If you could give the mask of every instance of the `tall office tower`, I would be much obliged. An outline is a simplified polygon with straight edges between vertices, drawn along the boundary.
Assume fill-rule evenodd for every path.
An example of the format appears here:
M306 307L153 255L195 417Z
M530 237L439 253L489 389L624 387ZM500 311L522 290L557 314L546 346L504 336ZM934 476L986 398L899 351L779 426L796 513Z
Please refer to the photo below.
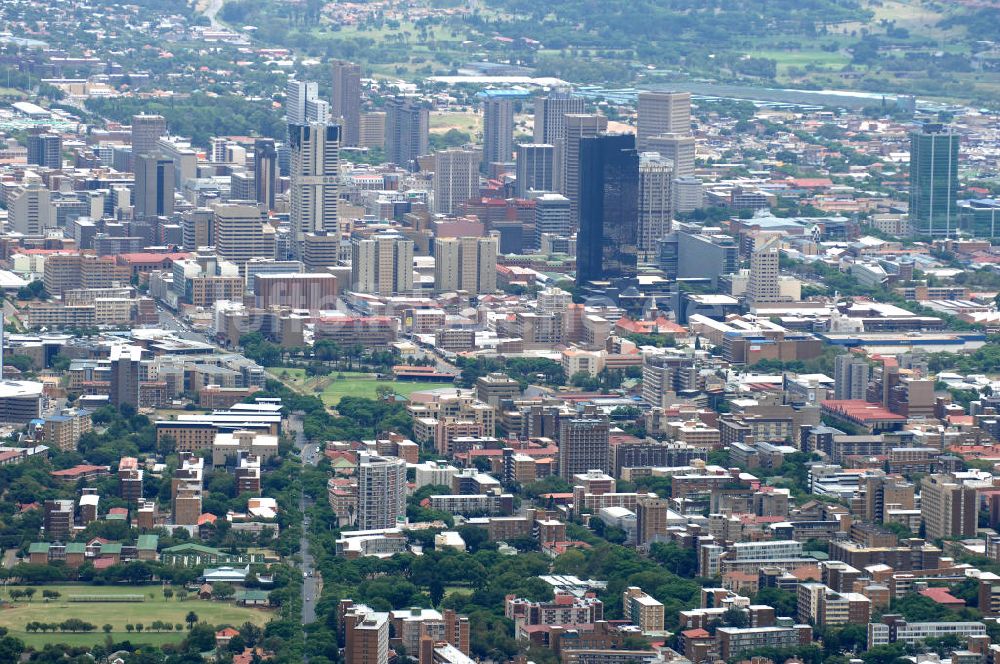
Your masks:
M342 60L335 60L332 64L332 88L330 108L331 116L342 123L342 144L351 147L356 147L360 145L361 110L361 70L360 65Z
M419 100L407 97L397 96L386 101L385 143L384 148L387 161L415 171L417 158L429 152L429 110Z
M567 480L577 474L585 474L591 470L607 471L609 467L609 420L606 416L595 413L585 413L559 418L559 475Z
M925 124L921 130L910 132L910 157L909 178L910 182L909 219L911 234L915 236L936 238L953 237L958 230L957 199L958 188L959 136L948 127L938 124Z
M292 253L295 258L301 258L304 235L311 232L337 230L339 183L339 149L340 127L336 125L313 124L301 125L289 124L291 155L290 218Z
M275 206L275 197L277 182L277 173L278 169L277 156L274 140L267 138L257 138L254 143L254 174L255 200L267 211L273 210Z
M25 179L21 186L10 193L7 203L8 211L8 228L12 231L26 235L43 235L49 229L55 227L55 217L51 202L51 191L43 185L37 174L30 172L25 174Z
M835 358L835 385L834 394L836 400L864 400L869 382L871 378L871 369L867 361L862 357L849 353L845 353Z
M414 242L399 235L389 233L366 238L352 238L351 288L354 292L381 295L410 294L413 290L413 266Z
M516 193L518 198L526 198L529 191L542 191L549 192L555 190L553 177L555 164L555 146L548 144L521 144L517 146L516 169Z
M286 122L290 125L302 125L308 123L306 109L308 100L318 100L318 83L290 80L286 85L286 98L285 102Z
M456 214L460 206L477 195L479 188L479 180L478 165L479 155L477 151L453 148L435 153L435 164L433 180L434 208L437 213L448 214Z
M53 169L60 169L62 165L62 140L60 135L49 133L37 133L28 135L26 143L27 153L27 164L35 165Z
M499 237L495 233L487 237L436 238L434 242L435 272L435 292L463 291L475 295L495 293L497 286L497 258L499 251Z
M275 255L276 234L274 227L263 221L260 208L255 205L236 203L215 205L214 210L214 236L218 255L236 264L244 274L247 261L253 258L264 258L273 259Z
M637 241L639 182L639 157L634 148L634 135L609 135L581 139L579 152L580 194L580 222L577 240L577 283L635 277L637 273Z
M663 157L670 160L674 163L674 172L675 178L682 178L693 177L695 168L696 150L695 137L689 134L670 133L647 137L647 150L651 152L657 152Z
M489 172L490 165L496 163L506 163L511 161L513 153L514 101L510 91L498 90L485 90L478 95L482 101L484 126L483 133L483 149L481 170L485 173Z
M403 459L394 457L382 457L362 452L358 454L357 469L358 486L357 497L356 526L360 530L384 529L396 527L398 520L406 514L406 463Z
M687 92L639 92L637 110L638 117L637 136L638 148L641 152L650 149L647 142L650 137L666 133L689 134L691 130L691 95Z
M541 247L541 238L543 234L548 234L565 237L571 233L571 217L570 202L567 197L554 193L545 193L535 197L535 217L536 247Z
M925 535L927 540L956 537L966 538L975 536L978 523L976 488L965 486L952 475L936 474L924 476L921 482L920 502L921 514L925 527Z
M139 399L140 366L142 353L142 347L127 345L116 345L111 348L110 359L110 402L116 409L126 404L138 409Z
M142 153L137 155L135 159L134 215L136 219L172 215L174 210L175 168L172 160L153 154Z
M167 135L167 128L165 119L159 115L140 114L133 116L131 128L131 153L134 161L139 155L155 152L157 142L163 136Z
M360 119L359 140L360 147L374 148L373 147L383 148L385 143L386 121L386 113L382 111L367 112L362 114Z
M328 102L318 99L310 99L306 101L305 114L305 124L330 124L331 119L330 112L330 106Z
M767 303L772 303L781 301L778 279L779 275L780 243L780 237L776 234L760 234L755 239L750 261L750 270L747 288L747 299L752 305Z
M536 96L534 104L534 143L554 145L553 191L566 192L564 183L567 134L566 114L582 114L586 111L583 97L576 97L564 90L555 90L544 96Z
M181 219L184 249L188 251L194 251L201 247L214 246L213 226L214 216L210 209L202 208L191 209L181 213Z
M642 153L640 157L638 240L638 251L643 260L653 260L658 248L657 242L670 231L673 212L672 204L673 172L673 163L656 153Z
M569 114L583 114L585 110L585 102L583 98L575 96L565 90L554 90L545 95L535 97L534 104L534 143L555 145L555 143L566 138L566 123L565 116Z
M607 118L596 114L570 114L565 117L565 147L562 158L563 166L562 188L561 193L565 194L571 203L571 218L574 228L578 228L580 221L580 197L581 193L580 176L580 141L584 138L597 136L607 130Z

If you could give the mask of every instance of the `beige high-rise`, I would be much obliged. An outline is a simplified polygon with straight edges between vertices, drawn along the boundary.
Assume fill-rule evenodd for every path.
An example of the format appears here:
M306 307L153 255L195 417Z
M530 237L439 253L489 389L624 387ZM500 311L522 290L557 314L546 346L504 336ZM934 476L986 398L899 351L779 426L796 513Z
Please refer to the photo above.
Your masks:
M639 150L644 152L648 147L647 142L650 137L667 133L689 134L691 130L691 95L687 92L641 92L638 96L638 116L637 145Z
M444 214L456 214L460 205L472 198L478 193L479 177L479 153L473 150L449 149L435 153L435 167L433 180L434 206L436 212Z
M382 295L409 294L413 289L413 260L414 242L398 235L388 233L368 238L356 238L352 239L351 287L355 292Z
M214 236L218 255L238 265L243 274L246 263L250 258L274 258L276 237L274 228L268 224L264 223L260 208L255 205L237 204L218 204L214 209Z
M487 294L495 292L497 287L497 258L499 251L499 238L495 235L484 237L437 238L434 243L435 269L435 288L436 292L465 291L473 295Z

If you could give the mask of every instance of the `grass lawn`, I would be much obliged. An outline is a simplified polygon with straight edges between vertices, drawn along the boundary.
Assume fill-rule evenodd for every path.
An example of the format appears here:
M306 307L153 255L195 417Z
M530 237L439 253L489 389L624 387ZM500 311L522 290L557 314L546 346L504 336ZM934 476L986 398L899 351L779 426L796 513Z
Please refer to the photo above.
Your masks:
M805 68L808 64L823 69L839 69L850 62L850 57L844 53L819 50L767 50L755 51L750 54L754 57L768 58L776 61L780 74L791 67Z
M318 394L327 406L335 406L343 396L355 396L376 399L378 387L391 387L399 395L405 397L416 391L448 387L449 383L398 381L378 381L372 373L343 372L319 377L306 378L304 369L275 367L267 369L272 375L297 391L307 394Z
M459 112L439 111L430 113L429 123L430 133L445 133L451 129L456 129L465 133L474 134L480 131L482 119L479 114L472 112Z
M200 620L213 625L228 624L236 626L248 621L261 625L271 619L271 612L212 601L165 599L159 586L123 586L49 585L35 587L37 592L31 603L24 600L9 603L0 612L0 625L30 645L43 645L47 643L70 643L76 645L87 645L104 641L105 635L101 628L105 624L113 625L112 637L116 640L128 639L138 643L160 644L180 640L184 636L175 631L156 633L128 633L124 625L141 623L148 627L154 621L158 620L184 624L188 612L194 611ZM90 633L27 633L24 626L30 622L59 623L72 617L97 625L97 630ZM68 602L70 595L93 595L138 594L145 595L145 601L133 603ZM42 589L59 591L62 597L46 603L41 597ZM9 600L9 590L20 587L11 586L2 593L3 600Z
M12 629L10 634L22 640L27 646L40 650L50 644L62 644L75 647L89 647L103 642L107 636L104 632L99 630L91 633L29 633ZM161 646L168 643L177 643L181 641L186 633L186 628L182 633L172 632L152 633L148 632L138 633L134 632L130 634L124 630L111 632L111 637L114 642L130 641L134 645Z

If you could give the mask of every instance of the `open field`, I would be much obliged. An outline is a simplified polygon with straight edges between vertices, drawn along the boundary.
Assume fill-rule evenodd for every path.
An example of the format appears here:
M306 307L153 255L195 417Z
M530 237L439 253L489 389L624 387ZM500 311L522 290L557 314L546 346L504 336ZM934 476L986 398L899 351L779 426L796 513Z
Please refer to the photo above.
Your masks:
M799 50L779 50L766 50L754 51L749 54L753 57L768 58L776 61L779 76L785 75L789 69L794 67L802 69L812 66L818 69L831 70L838 70L850 62L850 56L840 52L831 52L820 50L803 51Z
M482 119L479 114L472 112L459 112L435 111L430 114L429 124L431 133L445 133L453 128L466 133L475 134L481 131L481 125Z
M184 635L176 631L155 633L128 633L124 625L141 623L147 628L155 620L184 624L188 612L194 611L200 621L215 625L227 624L237 626L249 621L261 625L270 620L272 614L267 611L242 607L231 604L190 598L182 601L175 598L165 599L159 586L121 586L47 585L35 587L37 591L31 603L23 600L8 603L6 608L0 609L0 625L30 645L43 645L49 643L93 644L104 640L105 634L101 629L104 624L113 625L112 638L118 641L128 639L137 643L161 644L180 640ZM94 624L98 629L89 633L30 633L25 630L26 623L35 622L56 623L75 618ZM114 595L142 593L145 597L145 602L126 603L110 602L69 602L68 597L75 595ZM46 602L40 597L43 589L62 593L58 599ZM24 587L10 586L0 596L9 602L9 591Z
M268 369L269 373L293 389L306 394L317 394L327 406L335 406L343 396L356 396L375 399L377 395L377 387L390 387L399 395L405 397L416 391L449 387L448 383L438 383L399 381L384 381L376 380L375 375L370 373L346 372L336 373L329 376L313 377L306 378L304 369L287 369L278 367Z

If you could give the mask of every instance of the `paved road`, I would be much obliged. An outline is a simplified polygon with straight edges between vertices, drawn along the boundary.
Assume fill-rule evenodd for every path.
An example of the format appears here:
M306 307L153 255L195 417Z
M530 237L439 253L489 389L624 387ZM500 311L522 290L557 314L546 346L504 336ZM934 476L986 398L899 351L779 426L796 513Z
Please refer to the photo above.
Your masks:
M216 345L206 334L194 331L177 317L177 315L166 309L161 309L159 317L159 324L164 329L174 332L178 337L192 341L196 341Z
M309 543L307 535L310 525L310 518L304 514L311 504L311 500L303 491L300 496L300 509L303 513L303 533L300 542L301 570L303 574L302 599L302 624L308 624L316 620L316 602L319 596L322 585L321 579L315 569L315 561L309 550ZM292 413L289 418L289 428L295 435L295 445L300 451L301 457L304 464L317 465L319 458L319 452L318 445L308 442L303 432L303 422L301 413Z

